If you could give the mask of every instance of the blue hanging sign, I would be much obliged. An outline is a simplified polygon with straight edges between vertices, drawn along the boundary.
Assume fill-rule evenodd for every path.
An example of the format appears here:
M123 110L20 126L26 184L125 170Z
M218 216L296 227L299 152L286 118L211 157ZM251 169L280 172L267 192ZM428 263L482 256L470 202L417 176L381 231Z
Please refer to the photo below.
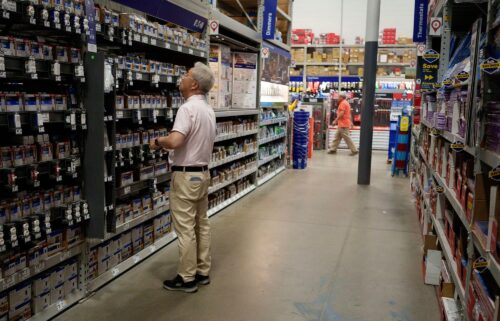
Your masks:
M264 0L264 7L263 16L264 20L262 34L263 39L275 39L276 22L277 12L277 4L278 6L277 0Z
M414 23L413 42L426 42L427 30L428 3L428 0L415 0Z
M200 32L204 31L208 21L207 18L203 17L181 7L166 0L150 0L146 1L128 0L114 0L121 4L143 12L150 15L158 18L178 25L193 31Z

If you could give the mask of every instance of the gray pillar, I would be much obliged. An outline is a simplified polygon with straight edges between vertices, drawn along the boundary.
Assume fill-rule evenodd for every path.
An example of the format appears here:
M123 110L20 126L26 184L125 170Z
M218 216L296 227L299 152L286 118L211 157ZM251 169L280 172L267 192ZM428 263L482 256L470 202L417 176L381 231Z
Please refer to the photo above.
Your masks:
M370 185L372 149L373 129L373 119L375 99L375 88L376 82L377 60L378 44L380 11L380 0L369 0L368 5L366 27L365 54L363 84L363 98L361 114L360 152L359 154L358 177L358 185Z

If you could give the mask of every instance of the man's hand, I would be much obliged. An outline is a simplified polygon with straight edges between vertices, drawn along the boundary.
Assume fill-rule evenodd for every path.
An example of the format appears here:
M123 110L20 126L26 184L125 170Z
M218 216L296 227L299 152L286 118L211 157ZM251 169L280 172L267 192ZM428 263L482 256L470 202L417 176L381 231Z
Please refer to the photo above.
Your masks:
M158 150L162 148L161 146L156 145L156 141L157 140L154 139L150 140L149 145L150 150Z

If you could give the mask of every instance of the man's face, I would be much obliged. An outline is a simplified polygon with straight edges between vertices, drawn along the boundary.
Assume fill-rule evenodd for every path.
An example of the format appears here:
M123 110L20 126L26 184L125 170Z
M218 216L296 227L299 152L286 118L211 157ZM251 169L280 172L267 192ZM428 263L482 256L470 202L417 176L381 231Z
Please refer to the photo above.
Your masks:
M192 74L192 70L190 69L187 74L181 77L179 85L179 89L181 93L184 97L188 97L190 93L197 90L198 88L198 83L193 79Z

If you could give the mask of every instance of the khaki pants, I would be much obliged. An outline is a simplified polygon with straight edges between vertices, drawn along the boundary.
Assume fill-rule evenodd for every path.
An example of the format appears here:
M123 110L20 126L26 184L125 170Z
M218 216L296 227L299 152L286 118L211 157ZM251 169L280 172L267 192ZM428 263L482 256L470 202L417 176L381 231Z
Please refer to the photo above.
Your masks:
M353 153L357 152L357 149L352 140L350 136L350 129L348 128L342 128L338 127L336 132L334 141L332 143L330 147L331 152L332 151L336 151L342 139L343 138L351 151Z
M204 172L174 172L172 176L170 196L170 205L174 229L178 237L179 255L178 275L182 277L185 282L189 282L193 281L197 273L208 277L211 265L210 246L210 226L207 214L208 206L208 190L210 183L210 175L208 171Z

